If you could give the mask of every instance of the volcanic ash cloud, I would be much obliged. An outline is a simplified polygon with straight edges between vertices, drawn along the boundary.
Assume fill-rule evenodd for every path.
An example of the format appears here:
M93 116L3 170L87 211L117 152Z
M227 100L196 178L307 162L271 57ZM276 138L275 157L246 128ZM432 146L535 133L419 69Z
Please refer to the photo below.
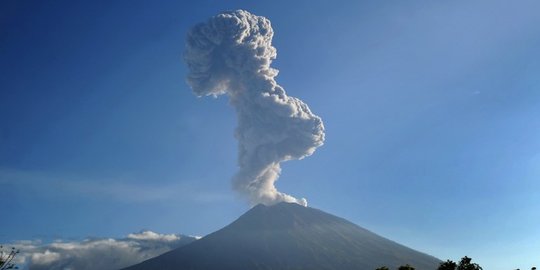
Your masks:
M312 154L324 141L324 127L321 118L313 114L305 103L298 99L287 95L284 90L275 80L278 71L270 66L276 55L276 50L272 45L273 30L270 21L264 17L254 15L246 11L240 10L232 12L226 12L213 17L206 22L194 26L188 33L184 58L189 68L187 82L197 96L217 96L225 94L229 96L231 105L235 108L238 120L235 136L239 142L238 155L239 170L233 178L233 187L253 204L262 203L268 205L284 201L307 205L307 201L278 191L274 184L281 172L280 163L284 161L303 158Z

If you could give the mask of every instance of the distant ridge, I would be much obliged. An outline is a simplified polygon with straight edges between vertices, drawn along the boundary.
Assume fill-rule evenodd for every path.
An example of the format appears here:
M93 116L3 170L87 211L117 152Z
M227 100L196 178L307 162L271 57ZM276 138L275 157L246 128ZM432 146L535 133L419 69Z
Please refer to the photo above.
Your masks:
M409 248L377 235L346 220L313 208L287 203L280 203L272 206L257 205L229 225L192 243L125 269L126 270L230 270L294 270L373 270L382 265L394 269L401 265L410 264L418 270L436 270L441 260Z

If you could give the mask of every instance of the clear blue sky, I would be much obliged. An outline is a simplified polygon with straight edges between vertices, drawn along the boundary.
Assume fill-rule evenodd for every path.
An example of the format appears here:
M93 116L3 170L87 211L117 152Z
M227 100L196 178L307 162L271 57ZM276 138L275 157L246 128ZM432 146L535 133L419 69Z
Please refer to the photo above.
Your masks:
M281 71L277 79L289 95L301 98L325 121L327 143L308 158L283 164L283 173L277 184L281 191L307 199L311 206L338 215L391 239L443 259L458 259L466 254L488 270L527 268L540 265L540 48L540 1L479 1L354 1L337 3L333 1L127 1L74 3L80 1L3 1L0 8L0 202L3 209L0 242L28 239L78 239L89 236L119 236L144 229L165 233L205 235L231 222L249 207L231 191L230 180L236 170L235 114L225 98L196 98L185 83L186 68L181 59L186 31L194 24L225 10L243 9L270 18L275 31L274 44L279 54L274 66Z

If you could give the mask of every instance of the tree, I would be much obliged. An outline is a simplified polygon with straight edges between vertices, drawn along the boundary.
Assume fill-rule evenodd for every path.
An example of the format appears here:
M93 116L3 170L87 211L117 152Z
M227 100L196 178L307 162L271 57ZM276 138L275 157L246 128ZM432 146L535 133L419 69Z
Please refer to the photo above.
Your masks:
M381 267L376 268L376 270L389 270L389 268L385 266L381 266Z
M408 264L404 265L403 265L398 268L398 270L414 270L416 269Z
M13 263L12 262L15 257L19 252L20 251L13 248L8 252L3 250L3 246L0 246L0 270L14 269L18 269L18 267Z
M447 262L443 262L439 264L438 270L455 270L458 264L450 260L445 261Z
M472 263L472 259L466 256L464 257L463 257L459 263L457 270L482 270L482 267L475 263Z

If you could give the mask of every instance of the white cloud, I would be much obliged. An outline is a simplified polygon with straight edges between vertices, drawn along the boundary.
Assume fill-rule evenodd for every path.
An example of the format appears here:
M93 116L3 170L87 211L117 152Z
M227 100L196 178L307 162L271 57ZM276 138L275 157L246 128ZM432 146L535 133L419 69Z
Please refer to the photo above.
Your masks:
M126 238L115 239L111 238L87 239L80 241L68 241L70 242L59 241L47 244L43 244L39 241L18 241L11 244L21 251L16 262L22 269L37 270L87 270L94 269L109 270L118 269L132 265L164 253L173 249L187 244L199 238L175 234L161 234L150 231L141 231L143 232L129 234Z
M179 236L174 234L160 234L150 231L144 231L140 233L128 234L128 238L130 239L143 240L150 240L169 241L174 241L179 239Z
M31 261L36 263L37 264L41 264L45 265L50 264L60 259L60 254L55 252L52 252L48 249L43 252L39 252L33 253L30 255Z

